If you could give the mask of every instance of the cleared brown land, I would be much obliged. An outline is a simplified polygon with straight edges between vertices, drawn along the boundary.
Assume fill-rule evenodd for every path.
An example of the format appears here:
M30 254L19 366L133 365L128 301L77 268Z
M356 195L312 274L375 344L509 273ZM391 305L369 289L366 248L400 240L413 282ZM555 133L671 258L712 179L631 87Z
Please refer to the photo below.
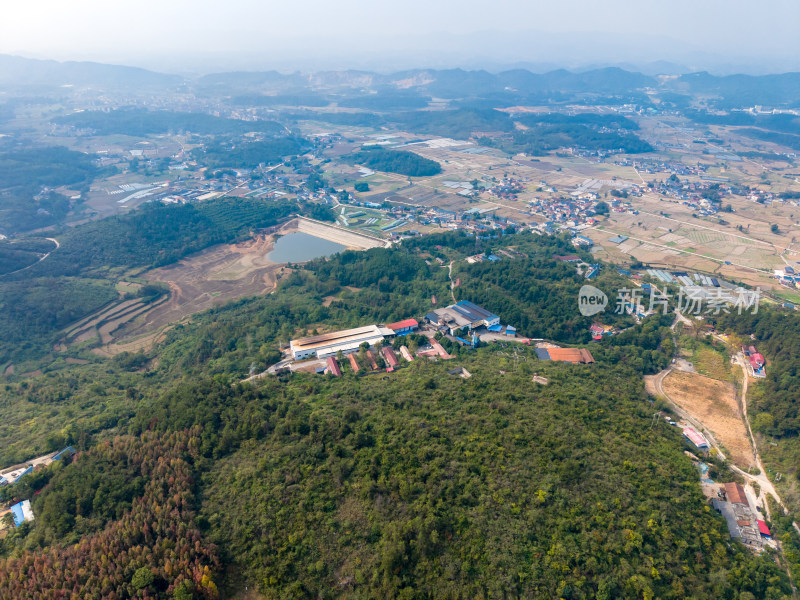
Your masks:
M237 298L268 293L274 289L278 275L285 267L270 261L265 257L273 248L273 235L262 235L238 244L217 246L186 258L173 265L148 271L141 276L146 279L167 284L170 289L170 297L166 302L139 316L120 330L120 337L127 338L152 333L171 323L179 321L185 317Z
M748 435L737 402L733 385L694 373L672 371L663 381L663 388L669 398L709 429L717 440L729 451L734 462L742 468L749 468L753 463L753 455Z

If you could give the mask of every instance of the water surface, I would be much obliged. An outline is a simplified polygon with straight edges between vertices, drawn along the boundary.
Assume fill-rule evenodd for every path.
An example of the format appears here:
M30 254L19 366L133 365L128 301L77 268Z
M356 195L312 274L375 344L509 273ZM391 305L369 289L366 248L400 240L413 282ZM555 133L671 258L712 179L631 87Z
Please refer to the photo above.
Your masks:
M274 263L302 263L316 258L330 256L347 248L343 245L302 232L295 232L280 237L275 244L274 249L266 257Z

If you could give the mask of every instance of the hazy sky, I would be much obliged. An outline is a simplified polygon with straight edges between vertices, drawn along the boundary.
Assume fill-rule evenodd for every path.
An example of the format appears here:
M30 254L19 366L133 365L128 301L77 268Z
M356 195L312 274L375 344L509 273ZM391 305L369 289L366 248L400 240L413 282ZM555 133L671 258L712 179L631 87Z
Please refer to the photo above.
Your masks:
M363 67L388 69L415 66L487 66L520 63L548 63L572 66L606 62L640 63L658 60L674 61L698 68L738 66L752 70L800 70L800 0L553 0L549 2L530 0L280 0L4 0L0 18L0 52L43 58L84 59L139 65L164 70L192 70Z

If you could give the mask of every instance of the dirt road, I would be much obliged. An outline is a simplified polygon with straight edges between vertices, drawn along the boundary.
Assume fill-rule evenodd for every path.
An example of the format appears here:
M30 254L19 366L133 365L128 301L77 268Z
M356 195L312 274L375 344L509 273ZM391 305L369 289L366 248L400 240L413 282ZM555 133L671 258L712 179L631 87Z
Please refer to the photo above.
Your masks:
M787 509L774 486L767 476L754 438L747 413L748 372L743 357L737 355L736 362L742 368L744 377L741 395L742 411L746 428L752 445L755 463L759 471L758 475L750 474L731 463L729 466L731 470L739 474L750 484L757 483L759 488L759 494L755 497L763 504L768 519L771 518L769 507L765 495L770 494L786 513ZM664 388L663 383L664 379L674 370L670 367L653 376L648 382L656 393L667 399L681 418L704 434L712 447L716 449L722 459L726 461L726 457L713 435L704 424L693 417L669 397ZM800 533L800 526L793 522L796 530Z
M670 397L665 390L663 384L664 379L674 370L671 366L652 377L650 381L656 393L669 401L676 413L686 422L699 431L703 432L710 444L719 454L724 461L728 459L721 449L719 444L716 440L711 432L701 423L674 401Z
M5 274L10 275L22 272L47 259L52 253L60 248L60 243L54 238L44 238L55 244L55 248L49 252L46 253L37 260L36 262L17 270Z
M455 305L456 301L454 294L454 283L452 277L452 271L453 261L452 261L447 265L448 271L448 277L450 281L450 292L453 303Z
M737 352L735 359L736 363L742 368L743 378L741 396L741 403L744 420L748 434L750 438L753 450L756 466L759 470L759 475L751 475L742 471L732 466L732 469L740 473L751 482L756 481L760 488L761 494L770 493L780 506L786 511L786 507L780 497L774 486L767 476L766 471L760 457L756 441L753 435L751 426L747 412L747 395L749 380L749 374L746 362L742 354ZM764 502L768 518L770 517L768 504ZM795 529L799 527L794 523Z

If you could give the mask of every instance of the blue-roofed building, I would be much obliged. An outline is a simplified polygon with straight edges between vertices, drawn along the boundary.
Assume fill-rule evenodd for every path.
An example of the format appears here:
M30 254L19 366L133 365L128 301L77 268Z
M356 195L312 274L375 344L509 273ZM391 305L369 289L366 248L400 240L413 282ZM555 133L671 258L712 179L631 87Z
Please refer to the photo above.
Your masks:
M62 450L34 458L24 463L19 464L0 470L0 485L9 485L14 483L26 474L31 473L34 469L49 465L54 461L60 460L63 457L67 457L75 452L71 445Z
M473 321L472 328L483 325L487 327L499 324L500 318L496 315L469 301L460 301L451 307L465 315L464 316Z
M430 312L425 315L425 320L435 325L438 325L440 317L439 316L436 312Z
M74 454L75 452L74 448L70 446L67 446L67 447L60 451L56 453L53 457L53 461L59 460L63 457L68 453L70 454Z
M9 485L15 483L20 477L33 471L33 465L27 463L20 465L16 465L5 470L0 475L0 485Z
M618 235L609 239L609 242L616 244L620 244L624 242L628 239L628 237L623 235Z
M19 527L24 521L32 521L34 517L31 506L30 501L26 499L12 506L10 510L16 527Z
M493 254L491 254L487 256L487 259L491 261L497 261L501 260L500 257L497 256Z
M571 240L573 245L580 246L589 246L589 247L593 246L593 241L585 236L577 235Z
M442 327L446 326L452 335L457 331L464 328L471 330L482 326L491 327L500 323L500 317L468 301L462 301L455 304L439 309L427 314L425 319L433 324Z

